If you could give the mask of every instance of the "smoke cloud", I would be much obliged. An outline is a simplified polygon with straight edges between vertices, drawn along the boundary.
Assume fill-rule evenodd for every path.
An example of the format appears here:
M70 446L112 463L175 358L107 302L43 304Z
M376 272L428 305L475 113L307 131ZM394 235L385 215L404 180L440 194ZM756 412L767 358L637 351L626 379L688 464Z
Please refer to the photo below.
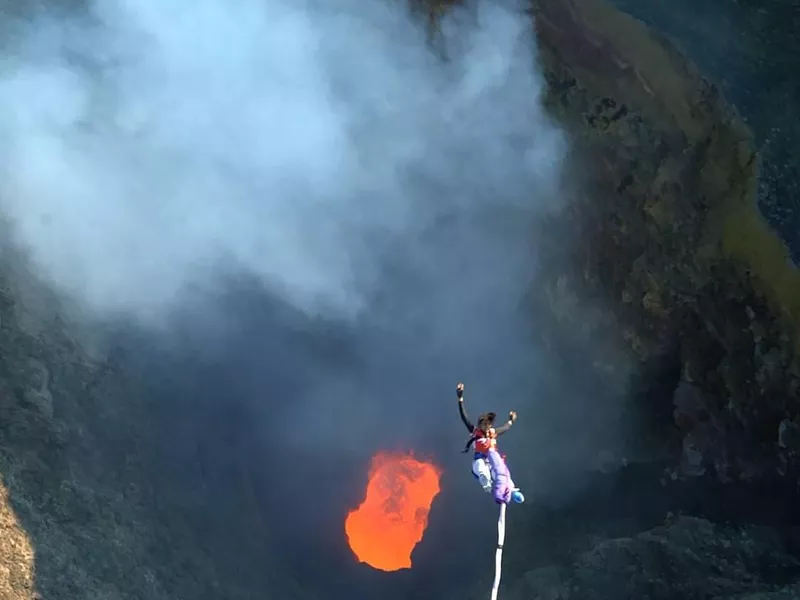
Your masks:
M439 42L431 45L424 19L415 17L405 2L242 0L233 4L210 0L94 0L85 12L57 19L41 12L14 26L0 77L1 202L17 243L26 250L38 274L95 315L128 317L149 325L190 313L197 336L222 317L229 329L250 333L253 312L212 316L203 299L224 296L229 275L251 277L264 293L292 308L281 324L273 317L258 335L275 340L291 331L333 321L348 329L346 345L357 364L344 369L306 355L287 356L289 342L251 351L264 363L282 355L282 374L302 371L304 392L285 407L285 417L308 423L297 443L317 443L337 433L312 416L335 396L338 408L368 427L356 444L386 442L386 420L410 417L409 402L423 407L462 377L477 383L476 393L494 398L519 395L519 386L547 369L531 342L522 297L535 278L536 254L531 232L538 218L560 206L558 187L567 142L540 105L544 82L537 68L531 20L515 2L481 3L453 10L442 24ZM254 365L256 394L269 384ZM228 349L242 342L229 338Z
M155 319L174 307L187 289L207 288L221 264L235 265L260 278L267 289L306 311L352 317L365 310L386 283L386 253L405 246L407 262L430 271L430 260L456 260L430 254L430 243L419 249L421 238L443 218L513 205L528 208L546 203L559 162L561 139L537 106L541 82L533 70L528 24L507 9L482 7L460 53L446 64L431 53L422 27L411 19L403 3L303 3L245 0L234 5L208 0L198 2L97 0L89 17L68 22L34 18L4 61L0 93L4 211L15 227L15 234L46 278L96 311ZM469 240L452 238L446 247L454 251Z
M344 476L349 456L362 460L377 449L413 448L445 464L445 485L475 489L462 448L467 434L457 419L453 386L464 379L470 411L520 409L520 426L503 441L517 469L571 450L576 441L554 437L548 415L570 416L597 402L597 398L572 402L546 354L533 344L525 299L538 267L533 224L559 207L566 139L540 105L545 83L537 67L531 19L516 3L484 2L453 10L444 20L436 44L405 2L282 0L94 0L85 11L57 19L44 11L12 24L0 70L0 208L37 274L95 316L124 318L147 325L182 318L197 341L224 312L224 339L215 338L213 368L197 369L166 396L219 405L244 404L267 424L282 421L279 446L332 465L348 483L361 481L367 473ZM584 422L580 448L591 454L595 438ZM526 407L537 406L541 421L526 423ZM555 403L547 393L558 386L562 394Z

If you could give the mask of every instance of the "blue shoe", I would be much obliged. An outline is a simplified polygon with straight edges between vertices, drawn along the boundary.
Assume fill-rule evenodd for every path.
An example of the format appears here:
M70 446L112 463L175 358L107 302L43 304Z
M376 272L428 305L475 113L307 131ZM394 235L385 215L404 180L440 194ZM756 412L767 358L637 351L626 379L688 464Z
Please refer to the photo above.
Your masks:
M516 503L520 504L524 502L525 498L521 491L517 490L514 490L511 495L512 500Z

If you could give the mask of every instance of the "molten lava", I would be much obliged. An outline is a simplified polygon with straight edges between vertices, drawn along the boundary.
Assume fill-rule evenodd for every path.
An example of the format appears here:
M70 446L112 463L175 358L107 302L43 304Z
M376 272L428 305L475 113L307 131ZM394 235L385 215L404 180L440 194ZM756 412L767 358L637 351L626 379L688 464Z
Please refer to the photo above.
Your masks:
M416 545L420 542L427 526L429 510L434 499L439 492L440 470L432 464L420 461L410 455L382 453L373 456L365 497L360 506L348 514L345 523L345 530L350 547L359 560L378 570L391 571L412 567L411 554Z

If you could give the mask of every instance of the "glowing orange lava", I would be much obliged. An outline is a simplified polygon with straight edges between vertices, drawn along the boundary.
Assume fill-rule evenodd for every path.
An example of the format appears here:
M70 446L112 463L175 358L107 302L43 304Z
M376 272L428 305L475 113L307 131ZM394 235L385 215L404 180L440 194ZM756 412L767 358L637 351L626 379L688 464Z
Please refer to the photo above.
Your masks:
M376 569L387 571L393 571L412 567L411 554L416 545L420 542L427 526L430 507L440 490L440 470L432 464L420 461L410 455L385 453L381 452L373 457L365 497L360 506L349 513L345 521L345 530L350 547L358 559Z

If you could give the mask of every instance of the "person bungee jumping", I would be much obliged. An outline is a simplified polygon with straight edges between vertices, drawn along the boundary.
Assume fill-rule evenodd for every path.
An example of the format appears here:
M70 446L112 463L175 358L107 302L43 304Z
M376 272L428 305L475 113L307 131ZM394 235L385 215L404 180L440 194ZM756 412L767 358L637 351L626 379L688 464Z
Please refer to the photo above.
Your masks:
M474 444L474 451L472 465L472 473L486 492L492 492L494 482L494 475L491 463L500 459L505 463L505 456L497 454L494 461L490 461L490 452L497 453L497 438L508 431L514 423L517 417L516 412L510 410L508 422L499 427L495 427L496 412L481 413L476 426L469 420L464 405L464 383L459 383L456 387L460 417L471 436L462 452L467 453ZM524 501L524 497L518 489L512 488L510 492L510 498L519 503Z

